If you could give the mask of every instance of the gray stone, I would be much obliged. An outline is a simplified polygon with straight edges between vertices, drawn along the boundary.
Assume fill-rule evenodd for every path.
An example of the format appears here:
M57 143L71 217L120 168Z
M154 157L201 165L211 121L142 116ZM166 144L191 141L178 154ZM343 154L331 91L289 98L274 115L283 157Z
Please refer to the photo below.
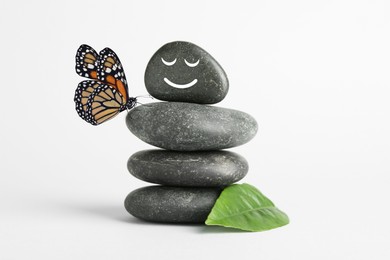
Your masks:
M188 188L161 186L148 186L136 190L130 193L125 200L125 208L131 215L144 220L156 222L183 223L204 223L214 204L222 190L218 188Z
M243 112L235 110L211 106L187 103L175 102L158 102L138 106L128 112L126 118L126 122L128 127L132 133L145 142L158 147L170 150L185 151L216 150L234 147L244 144L254 137L258 128L257 123L253 117Z
M176 41L164 45L153 55L147 66L144 79L147 90L152 96L158 99L168 101L176 101L207 104L212 104L217 103L224 99L228 91L229 85L227 77L223 69L213 57L201 48L191 43Z
M127 166L130 173L134 176L144 181L159 184L173 186L210 187L220 187L229 185L242 179L248 173L248 163L243 157L235 153L227 151L182 152L163 150L144 150L134 154L129 158Z

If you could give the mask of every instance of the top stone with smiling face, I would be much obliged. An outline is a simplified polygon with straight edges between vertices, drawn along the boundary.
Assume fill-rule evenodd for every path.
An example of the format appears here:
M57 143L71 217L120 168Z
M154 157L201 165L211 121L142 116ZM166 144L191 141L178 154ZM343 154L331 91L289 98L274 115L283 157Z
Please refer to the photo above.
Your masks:
M147 66L145 74L145 84L148 92L154 97L161 100L205 104L214 104L219 102L224 99L228 91L229 86L227 77L223 69L213 57L204 50L194 44L188 42L176 41L164 45L153 55Z

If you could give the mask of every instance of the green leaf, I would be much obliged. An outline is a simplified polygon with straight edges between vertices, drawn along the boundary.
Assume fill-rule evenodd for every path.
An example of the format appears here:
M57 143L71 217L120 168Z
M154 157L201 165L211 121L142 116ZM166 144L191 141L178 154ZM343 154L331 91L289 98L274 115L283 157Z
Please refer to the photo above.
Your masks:
M289 223L288 215L276 208L275 205L256 188L248 184L234 184L224 189L217 200L205 223L208 225L217 225L227 227L235 228L247 231L263 231L283 226Z

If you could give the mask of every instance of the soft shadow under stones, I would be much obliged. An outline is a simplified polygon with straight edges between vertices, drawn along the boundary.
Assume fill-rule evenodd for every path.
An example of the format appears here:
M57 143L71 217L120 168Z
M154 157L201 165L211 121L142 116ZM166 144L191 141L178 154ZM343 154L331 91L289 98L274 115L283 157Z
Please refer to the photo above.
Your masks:
M248 233L248 232L236 229L223 227L219 226L208 226L204 224L200 223L196 224L197 223L166 223L150 222L141 220L131 216L128 216L124 221L128 223L147 226L165 226L186 227L191 227L191 231L194 233L201 234L213 234L240 233Z
M125 222L138 225L151 226L165 226L186 227L191 227L191 231L194 233L201 234L214 234L239 233L248 233L248 232L241 230L232 228L228 228L219 226L208 226L202 223L168 223L150 222L139 219L132 216L128 216L124 221Z
M67 207L75 212L102 217L109 220L117 221L130 224L146 226L165 226L186 227L191 228L191 232L201 234L213 234L240 233L248 233L248 232L236 229L223 227L219 226L208 226L204 224L200 223L168 223L150 222L139 219L132 216L124 209L122 205L97 205L93 206L89 205L88 206L82 205L74 205Z
M73 205L67 207L74 212L75 212L83 214L92 215L105 218L106 219L120 221L126 221L128 214L122 205Z
M84 214L93 215L107 219L127 223L147 226L148 225L162 226L166 225L175 226L200 227L202 227L205 225L201 224L191 223L188 224L184 223L166 223L150 222L139 219L132 216L128 213L122 205L97 205L93 206L89 205L88 206L82 205L72 205L67 208L73 211Z

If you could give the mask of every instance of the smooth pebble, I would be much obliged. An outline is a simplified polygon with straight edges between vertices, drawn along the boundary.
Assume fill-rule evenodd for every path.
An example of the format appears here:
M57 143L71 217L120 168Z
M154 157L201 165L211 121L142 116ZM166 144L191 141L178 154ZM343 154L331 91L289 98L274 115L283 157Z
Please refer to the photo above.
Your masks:
M181 152L172 151L156 149L157 150L146 150L137 152L130 157L127 164L128 169L131 174L139 179L147 182L165 185L176 186L205 187L219 187L229 185L242 179L248 173L248 164L245 158L236 153L226 151Z
M148 221L157 222L180 223L204 223L207 217L219 196L221 189L217 188L187 188L163 186L150 186L136 189L128 195L125 200L125 207L128 212L135 217Z
M249 141L256 135L258 127L256 120L248 114L237 110L211 106L179 102L156 102L138 106L128 112L126 119L126 123L131 132L140 139L147 143L164 149L180 151L193 151L216 150L235 147L243 144Z
M227 95L229 87L228 79L225 72L217 61L208 53L197 45L187 42L177 41L163 45L152 57L147 66L144 79L147 90L151 95L157 99L168 101L176 101L206 104L214 104L220 102Z

